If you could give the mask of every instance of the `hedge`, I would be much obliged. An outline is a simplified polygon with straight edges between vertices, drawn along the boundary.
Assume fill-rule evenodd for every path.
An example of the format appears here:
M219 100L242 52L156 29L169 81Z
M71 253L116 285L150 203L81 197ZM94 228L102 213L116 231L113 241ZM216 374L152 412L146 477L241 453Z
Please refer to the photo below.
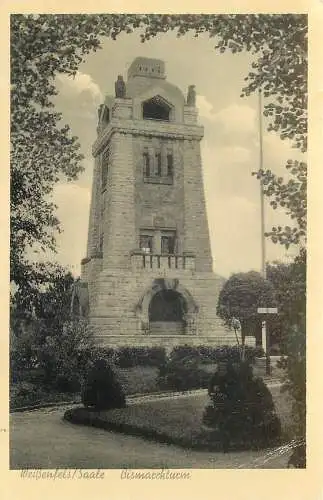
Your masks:
M141 347L129 346L124 346L116 349L103 347L96 348L96 349L93 355L94 359L102 358L105 359L110 359L114 365L120 368L131 368L137 366L142 366L159 367L166 362L166 351L164 347L151 347L145 346Z
M180 360L188 357L197 359L202 363L213 363L222 360L239 360L240 358L241 347L236 345L234 346L216 346L216 347L201 345L196 347L187 345L174 347L169 356L169 360ZM256 357L261 357L265 355L262 347L245 346L245 360L250 362L254 361Z
M136 366L147 366L159 368L169 361L174 361L186 358L196 359L201 363L214 363L220 360L230 360L239 359L240 355L240 346L220 346L214 347L202 345L198 346L180 345L182 346L175 346L167 357L165 347L151 347L145 346L141 347L127 346L114 349L112 348L100 347L95 350L94 358L98 358L111 359L116 366L122 368L130 368ZM264 356L264 350L260 347L245 346L245 360L253 362L255 358Z

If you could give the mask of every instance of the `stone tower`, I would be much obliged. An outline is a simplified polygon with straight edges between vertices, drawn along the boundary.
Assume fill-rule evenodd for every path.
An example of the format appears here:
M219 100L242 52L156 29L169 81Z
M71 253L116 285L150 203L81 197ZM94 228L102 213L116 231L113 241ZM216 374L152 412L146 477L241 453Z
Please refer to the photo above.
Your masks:
M198 125L194 86L189 87L186 100L180 89L166 80L164 61L139 57L134 60L129 69L126 83L120 75L115 83L115 96L108 96L99 109L97 138L92 148L95 161L89 223L87 257L82 260L82 272L79 288L88 294L88 313L90 324L98 343L109 346L128 345L163 345L170 348L180 344L235 344L234 335L226 331L216 314L218 294L223 282L212 271L212 258L204 195L200 147L200 142L203 137L203 127Z

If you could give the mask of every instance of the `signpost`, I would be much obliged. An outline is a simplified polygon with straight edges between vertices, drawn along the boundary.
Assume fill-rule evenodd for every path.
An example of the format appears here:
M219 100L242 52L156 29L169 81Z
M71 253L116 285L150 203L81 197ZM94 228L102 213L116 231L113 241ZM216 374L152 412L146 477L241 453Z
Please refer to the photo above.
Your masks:
M266 320L262 321L262 346L265 353L266 359L266 374L270 376L270 367L269 356L267 353L269 345L267 332L266 329ZM277 314L278 312L278 308L276 307L260 307L258 308L257 309L257 313L265 315L270 314Z

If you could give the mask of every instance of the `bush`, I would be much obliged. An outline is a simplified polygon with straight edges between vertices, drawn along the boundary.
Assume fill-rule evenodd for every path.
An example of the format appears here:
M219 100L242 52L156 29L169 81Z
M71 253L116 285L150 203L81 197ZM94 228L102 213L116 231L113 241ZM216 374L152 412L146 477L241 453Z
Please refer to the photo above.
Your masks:
M158 384L161 389L169 389L181 391L194 389L205 388L208 386L210 374L200 368L199 359L188 356L185 358L176 359L171 359L160 368L158 380Z
M223 360L235 362L239 362L241 357L241 346L234 345L236 346L220 346L215 348L211 354L212 359L217 362ZM264 353L263 349L260 347L244 346L244 351L245 361L252 363L256 357L263 357Z
M145 366L158 367L165 363L166 357L166 353L165 348L161 347L120 347L116 352L116 364L121 368L129 368L140 365L141 366Z
M169 355L169 360L173 362L180 361L184 359L196 359L201 360L201 356L198 347L191 346L187 345L181 345L179 346L175 346Z
M210 374L207 369L203 369L203 364L226 362L240 362L241 351L239 346L221 346L217 347L205 346L200 346L196 347L187 345L183 345L174 347L165 363L160 367L158 382L161 389L184 390L203 388L207 387L210 379ZM248 364L253 362L256 357L262 354L262 349L246 346L245 349L245 360Z
M43 400L48 393L36 385L29 382L17 382L19 383L12 384L10 388L10 408L17 408L30 405L35 404Z
M43 321L37 319L30 323L28 330L20 335L16 340L15 349L10 352L10 379L13 384L22 381L33 383L50 391L75 392L80 391L89 364L93 356L94 346L92 336L88 331L86 321L78 320L65 322L61 329L54 332L48 330Z
M113 408L121 408L126 406L124 391L118 381L112 369L105 359L100 359L95 362L93 366L89 371L82 393L82 401L85 407L93 406L96 410L105 410Z
M116 354L116 350L114 348L106 347L96 346L92 349L91 354L91 358L92 362L96 362L95 361L100 359L104 359L111 363L115 364L117 358Z
M289 333L287 340L287 348L288 356L281 358L277 366L285 371L284 383L281 391L287 391L293 399L293 420L292 431L295 437L305 442L306 430L306 343L305 324L301 326L294 326Z
M269 390L261 379L253 377L249 363L221 363L220 369L210 378L209 393L212 403L206 407L203 418L203 423L217 430L223 443L224 448L228 449L231 441L239 441L245 443L267 445L275 440L280 434L280 423L276 414L272 396ZM225 368L222 372L223 364Z
M177 359L178 360L188 357L196 359L199 359L200 363L212 363L224 360L239 361L241 356L241 347L236 345L232 346L220 346L214 347L201 345L196 347L185 345L181 346L177 346L170 352L169 359L173 360ZM245 346L245 360L251 363L256 359L254 358L265 356L262 347Z
M227 362L212 376L209 387L209 393L212 403L206 407L203 419L204 424L217 430L222 441L224 449L228 449L231 441L262 445L268 445L279 437L281 431L280 422L276 414L272 396L269 390L261 379L253 377L249 363L235 363Z

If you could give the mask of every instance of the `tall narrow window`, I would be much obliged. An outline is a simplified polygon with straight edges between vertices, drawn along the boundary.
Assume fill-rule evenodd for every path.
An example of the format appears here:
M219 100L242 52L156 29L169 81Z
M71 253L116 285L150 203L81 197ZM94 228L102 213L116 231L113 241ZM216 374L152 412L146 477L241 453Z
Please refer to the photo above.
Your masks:
M143 160L144 176L146 177L150 177L150 160L148 151L145 151L143 154Z
M156 162L156 175L160 177L162 174L162 170L161 153L159 152L155 154Z
M173 175L173 155L170 153L168 153L167 156L167 176L172 177Z
M101 186L102 190L106 190L108 175L110 163L110 150L108 147L103 154L102 156L101 167Z
M104 236L102 233L100 236L99 249L100 253L104 252L103 251L103 248Z
M161 238L161 253L164 254L174 254L175 252L175 237L176 239L175 233L169 231L167 235L162 235Z

